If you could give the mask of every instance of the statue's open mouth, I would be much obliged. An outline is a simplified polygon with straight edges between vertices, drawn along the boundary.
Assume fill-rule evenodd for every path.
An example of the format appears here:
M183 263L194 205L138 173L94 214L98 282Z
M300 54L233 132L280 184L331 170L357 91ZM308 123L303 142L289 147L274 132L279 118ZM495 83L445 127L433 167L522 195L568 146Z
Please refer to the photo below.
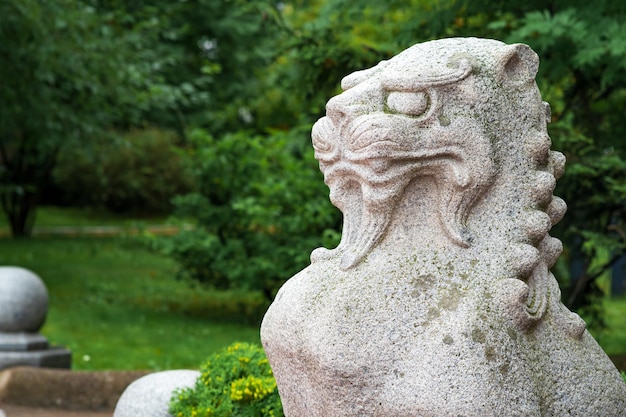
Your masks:
M403 187L396 179L395 175L387 169L389 163L371 152L371 144L358 151L349 151L330 119L326 117L319 120L313 127L312 135L316 158L320 161L320 168L324 175L325 183L330 187L330 199L344 214L344 223L341 243L332 253L342 253L341 268L347 269L356 265L379 243L388 226L395 202L392 197L398 194L396 188ZM355 130L349 124L346 129ZM362 130L360 136L365 134L366 130ZM391 193L381 192L389 189Z
M389 226L393 212L405 189L416 176L428 176L435 179L439 189L439 220L445 234L457 245L467 248L472 238L464 224L469 207L479 191L464 160L464 149L458 146L442 144L418 149L403 149L402 145L392 140L381 125L384 115L370 125L373 129L369 132L363 123L344 126L343 131L357 133L357 138L340 135L330 119L326 117L319 120L313 128L312 136L317 158L326 183L330 189L330 199L344 214L344 228L340 245L332 253L341 253L341 268L347 269L359 264L383 238Z

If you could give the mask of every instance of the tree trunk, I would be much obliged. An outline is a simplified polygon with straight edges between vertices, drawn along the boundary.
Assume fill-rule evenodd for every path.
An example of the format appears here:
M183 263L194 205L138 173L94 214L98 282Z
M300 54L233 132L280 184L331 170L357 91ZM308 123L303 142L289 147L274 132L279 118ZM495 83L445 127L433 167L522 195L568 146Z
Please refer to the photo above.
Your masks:
M37 205L38 197L38 193L14 190L13 192L7 193L2 196L2 206L9 222L12 236L15 237L28 237L32 235Z

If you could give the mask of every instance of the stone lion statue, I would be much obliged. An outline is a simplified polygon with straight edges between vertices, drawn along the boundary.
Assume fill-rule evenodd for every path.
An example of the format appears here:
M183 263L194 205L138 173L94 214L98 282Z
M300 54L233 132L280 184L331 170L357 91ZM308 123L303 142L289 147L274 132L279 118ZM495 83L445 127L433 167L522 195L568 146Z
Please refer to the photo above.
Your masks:
M565 202L551 193L566 164L563 154L552 151L547 129L551 107L543 101L534 80L540 60L527 45L509 45L490 39L452 38L418 44L369 69L353 73L342 80L343 93L328 101L326 115L313 126L312 143L333 203L344 213L342 240L337 249L316 249L311 256L311 265L290 279L281 289L262 322L261 335L288 417L371 417L516 416L626 416L626 386L614 366L586 330L584 322L561 304L559 286L550 271L562 250L561 242L547 233L566 213Z

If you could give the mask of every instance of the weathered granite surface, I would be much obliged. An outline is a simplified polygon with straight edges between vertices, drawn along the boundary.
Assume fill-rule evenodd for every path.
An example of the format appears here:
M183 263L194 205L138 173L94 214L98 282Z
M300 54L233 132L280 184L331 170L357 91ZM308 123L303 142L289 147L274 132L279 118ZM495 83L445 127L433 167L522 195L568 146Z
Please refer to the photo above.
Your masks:
M584 321L561 305L559 285L549 271L562 251L561 242L547 233L566 211L565 202L551 193L564 170L565 157L552 150L546 124L550 121L550 106L542 100L534 80L539 64L538 56L526 45L507 45L495 40L453 38L418 44L370 69L353 73L342 80L343 93L327 102L327 116L318 121L312 131L313 146L333 202L344 214L342 241L335 250L317 249L311 256L311 265L285 283L263 320L261 336L288 417L347 416L407 417L480 416L593 416L616 417L626 415L626 385L613 365L585 328Z
M175 389L193 387L197 379L200 375L200 371L186 370L171 370L154 373L147 375L135 381L129 385L120 398L115 408L114 417L171 417L169 411L169 403L172 395Z
M37 332L44 323L48 306L48 294L45 285L37 275L27 269L11 266L1 266L0 271L0 332Z

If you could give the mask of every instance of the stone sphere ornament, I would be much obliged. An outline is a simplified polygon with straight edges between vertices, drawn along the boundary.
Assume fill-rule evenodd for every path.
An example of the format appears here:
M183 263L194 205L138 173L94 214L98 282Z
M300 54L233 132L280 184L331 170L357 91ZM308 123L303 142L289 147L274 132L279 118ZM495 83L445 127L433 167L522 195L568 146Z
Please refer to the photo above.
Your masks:
M130 384L123 393L116 405L113 417L172 417L168 410L171 397L176 390L193 387L200 376L200 372L192 370L169 370L146 375Z
M1 266L0 271L0 332L11 333L19 332L34 333L38 331L44 323L48 307L48 293L43 281L34 273L24 268L12 266Z
M343 212L342 240L336 249L315 249L309 266L286 282L263 318L260 336L274 373L286 417L556 417L626 417L626 386L615 367L586 329L584 321L561 304L559 285L550 271L562 250L562 243L548 232L565 215L566 203L552 194L566 162L563 154L550 150L550 106L542 100L535 79L540 59L530 47L520 44L508 45L492 39L451 38L417 44L375 67L350 74L341 81L343 92L326 103L326 115L312 127L312 143L333 204Z

